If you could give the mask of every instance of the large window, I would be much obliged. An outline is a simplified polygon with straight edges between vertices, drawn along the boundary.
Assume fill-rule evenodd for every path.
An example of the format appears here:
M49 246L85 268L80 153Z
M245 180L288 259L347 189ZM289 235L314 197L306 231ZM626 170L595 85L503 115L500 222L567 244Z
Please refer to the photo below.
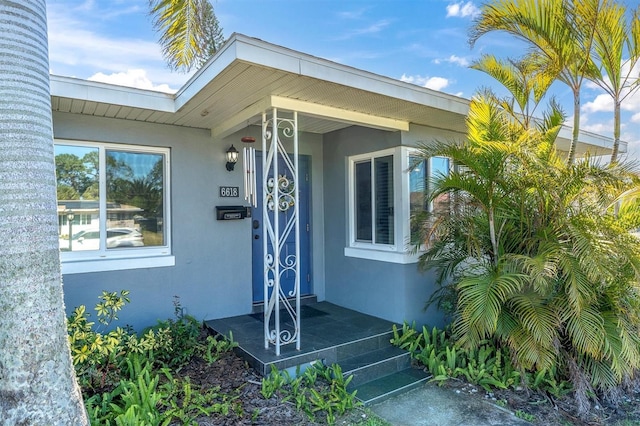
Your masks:
M434 157L424 160L415 155L415 149L404 146L381 151L349 157L348 162L349 195L348 240L344 252L346 256L395 263L416 263L420 254L414 250L421 234L416 226L429 226L428 212L450 211L452 204L449 194L443 194L430 201L434 179L450 174L451 164L450 159L443 157ZM412 221L416 216L421 216L425 221Z
M57 183L59 230L59 243L63 262L95 258L103 259L168 254L169 240L168 211L168 191L169 153L168 149L63 141L56 141L55 152Z
M350 216L351 242L350 246L388 250L394 247L396 241L395 208L395 171L393 150L353 157L350 162L350 175L351 201Z
M390 245L394 245L394 222L393 155L355 162L355 189L356 241Z

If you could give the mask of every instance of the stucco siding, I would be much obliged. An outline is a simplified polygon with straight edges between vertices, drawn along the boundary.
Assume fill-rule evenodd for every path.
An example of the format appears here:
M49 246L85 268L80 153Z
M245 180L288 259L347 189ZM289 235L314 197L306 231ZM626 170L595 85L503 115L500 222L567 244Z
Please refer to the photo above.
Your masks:
M254 136L258 141L253 145L260 150L260 127L253 126L220 140L212 139L208 130L153 124L64 113L54 113L54 135L58 139L167 147L171 149L171 191L172 253L175 257L175 266L64 275L65 302L68 312L82 303L91 310L103 290L111 291L130 290L132 303L120 313L120 325L129 324L138 329L155 324L157 320L173 316L173 297L178 296L187 313L199 319L214 319L250 313L252 309L252 238L251 219L227 221L217 221L215 215L215 205L247 205L242 195L238 198L218 198L218 186L239 186L242 193L242 155L233 172L225 170L225 152L231 144L242 150L241 136ZM311 265L313 290L320 300L324 299L324 225L322 165L322 136L302 133L300 137L300 153L310 156L311 202Z
M175 267L137 269L81 274L64 275L65 302L68 311L81 303L92 309L102 291L130 290L132 302L120 314L120 324L132 324L136 329L155 324L158 319L165 319L173 315L173 296L178 296L186 312L198 318L216 318L247 313L251 310L251 262L251 243L250 220L216 221L215 206L221 204L243 204L240 199L219 199L217 188L221 185L242 186L242 173L228 173L224 167L225 142L212 141L209 131L128 121L54 113L54 134L56 138L166 147L171 148L171 185L172 253L175 257Z
M433 308L425 312L423 308L433 289L434 274L420 272L415 263L407 264L384 262L345 256L343 251L348 243L348 157L354 155L396 147L401 144L401 133L355 127L345 129L324 135L325 217L325 227L326 301L399 323L403 321L416 321L417 324L442 325L442 314ZM421 134L420 138L428 137L428 134Z

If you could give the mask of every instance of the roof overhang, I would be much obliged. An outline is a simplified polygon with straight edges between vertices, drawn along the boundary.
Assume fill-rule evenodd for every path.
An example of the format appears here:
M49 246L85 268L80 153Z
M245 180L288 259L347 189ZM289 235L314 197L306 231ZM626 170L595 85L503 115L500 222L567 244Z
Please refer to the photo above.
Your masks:
M260 123L262 113L273 108L297 112L300 131L323 134L353 125L358 125L394 131L408 131L410 124L447 130L462 134L466 133L466 118L469 106L469 100L378 75L292 50L239 34L234 34L216 54L174 94L169 94L51 75L52 109L57 111L199 128L210 129L215 138L223 137L249 125ZM601 154L611 149L612 139L582 132L577 153L596 150ZM565 151L571 139L569 130L561 131L558 143L560 149ZM621 142L621 152L626 151L626 144Z

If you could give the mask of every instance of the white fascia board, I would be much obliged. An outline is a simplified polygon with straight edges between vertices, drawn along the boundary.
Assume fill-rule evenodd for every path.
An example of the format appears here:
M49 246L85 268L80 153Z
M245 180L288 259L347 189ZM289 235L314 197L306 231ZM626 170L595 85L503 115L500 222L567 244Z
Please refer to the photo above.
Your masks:
M96 82L61 76L50 75L51 95L60 97L100 103L152 110L163 112L175 112L175 108L174 95L160 92Z
M342 122L387 130L409 131L409 122L400 120L377 116L339 108L318 104L277 96L271 96L271 107L292 111L296 111L308 115L322 118L326 118Z
M463 115L467 116L469 105L469 100L418 86L395 79L382 76L295 51L236 33L234 40L238 46L236 50L237 59L250 63L271 68L366 91Z
M594 133L582 130L578 134L578 143L582 145L586 145L607 150L611 150L614 142L612 138L607 137ZM570 143L573 137L572 128L568 126L563 125L557 137L567 140ZM627 143L621 141L620 146L620 152L626 152Z
M303 58L300 63L301 75L310 77L394 98L462 115L467 115L469 108L469 101L465 99L394 79L373 74L368 72L315 58Z

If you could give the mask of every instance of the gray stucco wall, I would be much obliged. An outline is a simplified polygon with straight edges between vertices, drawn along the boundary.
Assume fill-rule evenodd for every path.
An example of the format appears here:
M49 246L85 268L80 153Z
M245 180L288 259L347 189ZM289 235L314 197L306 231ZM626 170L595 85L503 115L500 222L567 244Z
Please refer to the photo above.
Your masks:
M390 132L353 126L349 128L324 135L325 217L325 229L326 299L331 302L352 309L397 322L414 321L418 324L442 325L443 321L441 313L432 308L425 312L423 308L433 289L433 273L420 273L416 264L403 264L384 262L345 256L344 249L348 242L348 215L347 202L348 198L347 157L354 155L400 146L402 135L398 132ZM421 134L420 139L427 135Z
M171 185L172 253L175 257L175 266L73 274L63 276L66 312L83 303L91 313L102 291L130 290L131 303L121 312L119 325L129 324L138 330L173 316L173 296L178 296L187 313L199 319L213 319L250 313L252 309L251 220L217 221L215 215L215 205L247 205L242 198L218 198L218 187L224 185L243 187L241 157L234 172L225 171L225 152L232 143L241 151L240 136L254 136L259 141L260 129L254 126L220 140L211 137L210 131L205 130L61 113L54 113L54 136L58 139L155 146L171 148ZM311 156L312 202L313 206L321 206L324 194L322 176L322 138L318 135L301 134L300 139L300 153ZM312 264L314 290L322 301L324 294L323 209L312 211ZM258 141L254 147L261 149Z
M220 221L215 220L215 205L231 203L218 200L218 185L242 186L242 173L228 173L224 167L224 153L227 147L222 143L213 143L209 131L128 121L54 113L54 134L57 138L167 147L171 148L171 186L172 252L175 257L175 266L80 274L68 274L64 276L65 303L68 311L83 303L91 310L98 300L97 296L103 291L131 290L132 303L121 312L119 324L132 324L136 329L155 324L158 319L166 319L173 315L172 298L177 295L188 313L200 319L225 317L249 312L251 308L251 260L250 220Z

